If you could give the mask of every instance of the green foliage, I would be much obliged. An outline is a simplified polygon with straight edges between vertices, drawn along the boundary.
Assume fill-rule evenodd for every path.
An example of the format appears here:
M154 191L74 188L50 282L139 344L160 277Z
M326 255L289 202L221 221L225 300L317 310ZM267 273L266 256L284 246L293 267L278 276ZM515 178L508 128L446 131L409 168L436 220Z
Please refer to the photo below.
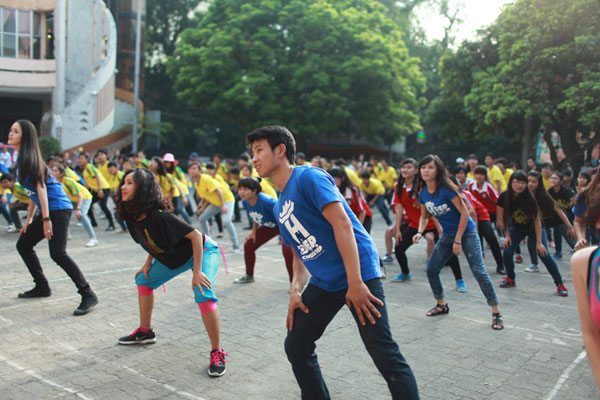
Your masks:
M56 138L44 136L39 138L39 144L40 150L44 159L46 159L54 154L62 151L60 143Z
M555 129L559 134L567 157L565 161L580 165L584 150L575 140L576 132L598 131L600 120L600 70L598 46L600 42L600 29L597 22L600 15L600 3L596 0L572 0L567 2L558 0L521 0L506 8L496 22L494 28L498 43L498 62L475 75L472 91L465 98L465 103L470 116L490 127L496 127L515 118L533 118L541 121L549 135ZM555 149L550 145L553 161L558 165Z
M348 1L298 0L264 0L249 2L238 0L215 0L195 29L186 29L177 45L176 55L168 60L167 67L176 84L179 98L195 109L201 110L216 120L229 121L242 132L247 132L258 126L270 124L283 124L294 130L302 140L322 136L350 136L365 137L384 143L393 143L400 137L421 129L417 112L425 104L421 94L426 86L416 60L409 56L398 25L385 16L385 8L373 0ZM237 140L243 144L243 135Z

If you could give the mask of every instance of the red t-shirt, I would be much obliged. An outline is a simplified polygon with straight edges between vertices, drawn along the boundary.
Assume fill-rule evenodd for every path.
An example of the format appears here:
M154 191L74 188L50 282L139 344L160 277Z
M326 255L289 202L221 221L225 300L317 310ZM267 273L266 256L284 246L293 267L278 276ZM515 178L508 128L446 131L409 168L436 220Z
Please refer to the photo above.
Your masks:
M485 207L489 214L496 214L496 202L498 198L498 193L494 187L489 182L484 182L483 187L479 189L476 182L469 183L469 190L480 203Z
M408 219L408 226L418 230L421 213L420 205L418 201L418 197L410 198L405 186L402 189L401 196L402 197L398 198L397 191L397 183L394 190L394 195L392 201L392 208L395 208L395 205L398 204L402 205L404 211ZM436 229L435 224L432 218L430 218L426 227L425 230L431 230Z
M354 212L357 217L361 211L365 210L366 214L366 217L372 217L373 215L368 204L364 198L356 188L347 187L346 192L345 191L344 196L351 210Z
M483 204L478 201L472 193L467 191L463 191L462 194L466 197L469 202L471 206L475 211L477 216L477 221L491 221L489 214L487 210L483 205Z

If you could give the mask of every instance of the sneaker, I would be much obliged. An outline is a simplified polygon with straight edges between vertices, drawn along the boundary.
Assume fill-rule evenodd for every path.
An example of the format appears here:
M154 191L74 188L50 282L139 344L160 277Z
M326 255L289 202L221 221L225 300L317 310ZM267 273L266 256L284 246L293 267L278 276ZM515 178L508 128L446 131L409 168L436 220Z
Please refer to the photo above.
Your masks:
M497 266L496 272L500 275L506 275L506 272L504 267L502 266Z
M81 227L79 226L83 226L82 222L79 222L79 220L76 224L76 226Z
M78 308L72 313L76 316L79 316L84 315L91 311L92 308L98 303L98 299L96 295L92 292L91 294L87 294L82 296L82 300Z
M389 255L387 254L382 258L382 262L385 263L392 263L394 261L392 257Z
M234 283L249 283L254 282L254 280L253 276L246 275L242 275L244 276L239 277L234 280Z
M556 253L551 257L555 260L558 261L558 260L562 260L563 258L562 253Z
M526 268L525 267L525 272L534 273L539 272L539 266L535 264L534 264L530 266Z
M10 233L16 233L17 231L17 229L14 224L10 224L7 228L7 232Z
M72 240L72 237L69 231L68 234L67 240Z
M85 246L88 247L93 247L98 246L99 242L96 238L93 238L88 241Z
M28 298L47 297L51 296L51 290L48 285L43 286L39 286L37 284L34 288L28 291L24 292L18 294L18 298Z
M111 225L107 227L105 231L115 231L115 226L113 225Z
M124 345L150 344L156 343L156 337L154 332L151 328L148 332L142 332L138 327L134 332L127 336L122 337L118 339L118 343Z
M383 279L386 279L387 275L387 272L385 266L381 265L380 272L381 270L381 277L379 278Z
M459 279L457 280L456 281L456 290L459 292L463 293L467 292L467 288L465 283L463 279Z
M557 293L559 296L566 297L568 296L568 290L563 284L557 286Z
M210 365L208 371L209 376L217 377L222 376L226 372L225 363L225 356L230 356L222 350L224 349L218 349L211 351L210 361Z
M240 249L239 246L235 245L234 245L232 249L233 253L240 253Z
M411 279L412 275L410 274L401 273L397 275L391 280L394 282L403 282Z
M511 279L507 277L499 284L499 287L503 288L507 288L516 287L516 283L514 279Z
M521 264L523 262L523 258L521 254L518 254L515 259L515 263Z

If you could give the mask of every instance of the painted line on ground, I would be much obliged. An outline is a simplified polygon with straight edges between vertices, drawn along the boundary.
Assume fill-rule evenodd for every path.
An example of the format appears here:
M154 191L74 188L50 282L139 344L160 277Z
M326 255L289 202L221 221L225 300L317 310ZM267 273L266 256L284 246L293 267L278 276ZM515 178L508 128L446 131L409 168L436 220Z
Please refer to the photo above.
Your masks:
M587 354L584 349L573 362L563 372L559 378L553 389L544 397L544 400L552 400L557 394L564 384L568 378L571 371L585 358Z

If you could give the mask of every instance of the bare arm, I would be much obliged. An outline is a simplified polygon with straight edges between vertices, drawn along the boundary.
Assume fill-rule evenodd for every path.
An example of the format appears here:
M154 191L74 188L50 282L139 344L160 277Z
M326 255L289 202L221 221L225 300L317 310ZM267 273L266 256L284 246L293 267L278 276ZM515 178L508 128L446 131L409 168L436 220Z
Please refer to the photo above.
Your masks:
M430 215L425 206L426 205L420 204L420 208L421 210L419 222L418 231L413 237L413 241L414 243L418 243L418 242L422 236L422 234L427 226Z
M577 239L577 244L576 242L575 250L579 250L583 248L588 245L586 237L586 233L585 222L583 218L575 216L574 223L574 228Z
M293 260L292 264L293 268L293 279L291 284L290 299L288 309L288 314L286 320L286 328L291 331L293 328L294 316L296 309L300 308L305 313L309 313L309 308L302 302L302 292L310 277L310 273L306 268L295 251L293 253Z
M203 234L196 230L194 230L184 236L192 242L193 257L193 269L192 290L196 287L198 288L201 294L203 294L203 290L202 287L209 289L211 288L211 283L209 279L202 271L203 247Z
M383 306L383 302L371 294L368 288L362 280L361 273L361 269L357 245L351 221L346 214L346 213L340 202L333 202L323 206L322 213L325 218L332 226L337 246L343 261L348 281L348 289L346 295L347 304L349 308L354 307L360 321L363 326L365 325L365 316L371 324L375 324L375 317L380 318L380 314L373 303Z
M453 205L456 207L460 214L460 217L457 231L455 237L453 247L453 252L455 255L459 255L461 251L462 241L461 243L463 232L464 234L469 217L469 213L464 201L458 196L455 196L452 200Z
M49 218L49 206L47 194L47 189L44 183L38 184L36 189L37 191L42 217L42 219L48 219L43 221L43 233L47 240L51 239L53 234L52 229L52 224Z

